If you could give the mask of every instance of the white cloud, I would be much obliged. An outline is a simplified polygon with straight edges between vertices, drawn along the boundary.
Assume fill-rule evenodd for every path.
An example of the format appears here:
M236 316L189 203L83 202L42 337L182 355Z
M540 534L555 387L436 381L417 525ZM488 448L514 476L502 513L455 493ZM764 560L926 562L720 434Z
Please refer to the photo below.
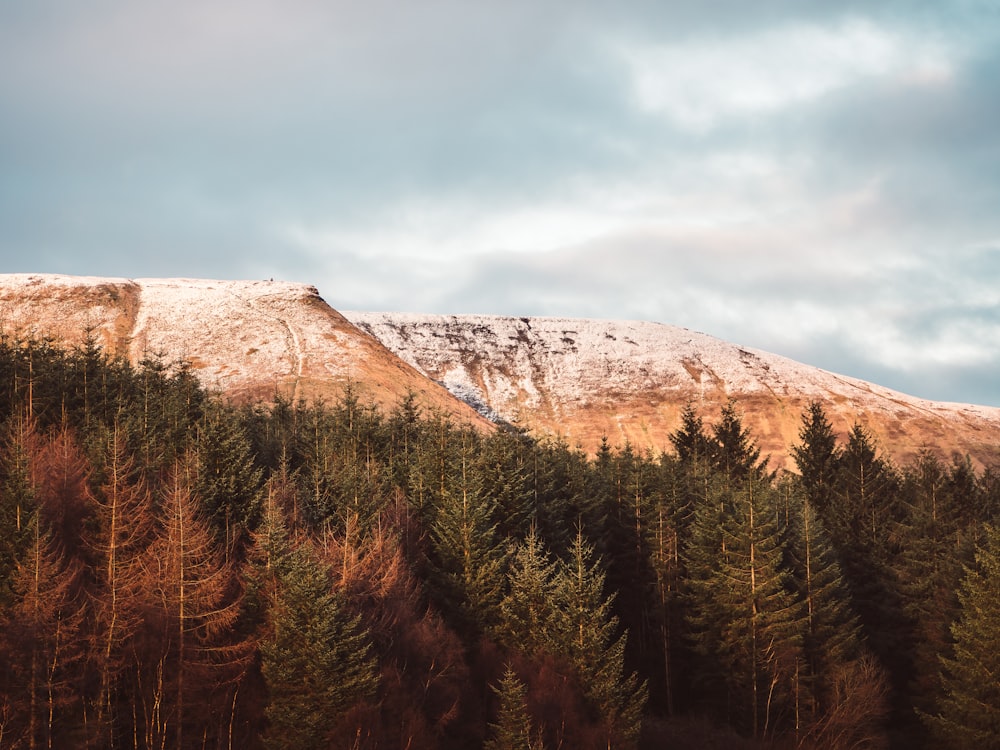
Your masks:
M633 97L640 110L662 114L683 128L696 131L707 131L724 118L769 113L816 98L866 79L890 76L915 80L938 81L949 77L953 65L952 52L936 39L908 37L864 20L851 20L833 28L799 23L768 30L747 37L698 39L661 45L621 46L618 51L631 72Z

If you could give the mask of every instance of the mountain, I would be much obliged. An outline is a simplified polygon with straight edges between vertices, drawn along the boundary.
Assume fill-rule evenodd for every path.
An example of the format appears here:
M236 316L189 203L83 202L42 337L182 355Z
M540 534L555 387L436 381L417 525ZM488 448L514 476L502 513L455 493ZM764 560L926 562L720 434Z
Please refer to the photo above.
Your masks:
M678 327L645 322L336 312L312 286L287 282L108 278L29 274L0 275L0 335L46 337L73 346L91 336L111 353L136 362L153 355L169 362L186 361L205 386L240 401L274 397L335 400L349 383L361 398L390 408L412 392L422 405L487 430L493 426L481 415L528 429L535 434L559 436L592 452L605 435L613 445L627 441L639 449L666 450L683 408L691 402L710 425L727 399L734 398L764 453L773 455L772 465L791 467L789 448L797 442L802 413L812 399L822 402L836 430L845 435L856 419L873 431L891 456L904 463L926 446L947 459L955 451L969 455L978 466L1000 464L1000 408L926 401Z
M802 414L811 400L821 401L835 430L844 436L856 420L873 432L890 456L904 463L927 447L948 460L953 452L969 455L978 466L1000 464L1000 412L998 408L928 401L682 328L657 323L546 318L523 318L346 312L345 316L416 368L486 414L539 434L559 436L592 452L606 435L611 445L627 442L640 449L670 449L669 434L677 428L683 408L690 402L710 425L729 398L735 399L764 454L772 454L772 466L792 467L788 449L797 442Z
M322 398L330 402L340 396L349 382L359 395L389 409L412 391L420 404L489 430L493 427L475 411L397 357L326 304L312 285L269 281L219 281L180 279L130 279L31 274L0 275L0 333L9 337L50 337L65 345L78 345L90 335L108 352L138 362L147 357L159 357L168 363L186 361L205 386L237 400L271 399L276 393L292 400Z

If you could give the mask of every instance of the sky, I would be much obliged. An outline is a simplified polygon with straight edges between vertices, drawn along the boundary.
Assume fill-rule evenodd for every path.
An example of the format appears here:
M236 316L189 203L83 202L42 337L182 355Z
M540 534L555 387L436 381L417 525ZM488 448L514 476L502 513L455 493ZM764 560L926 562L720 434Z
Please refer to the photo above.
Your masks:
M0 0L0 271L130 277L271 278L310 283L336 309L640 319L675 324L930 399L1000 406L1000 4L994 0L771 1L407 0L143 0Z

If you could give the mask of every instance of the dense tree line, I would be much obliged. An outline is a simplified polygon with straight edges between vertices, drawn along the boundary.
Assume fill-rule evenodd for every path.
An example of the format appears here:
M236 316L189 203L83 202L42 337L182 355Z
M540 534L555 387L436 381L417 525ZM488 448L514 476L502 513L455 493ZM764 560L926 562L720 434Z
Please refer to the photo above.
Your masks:
M1000 703L997 664L1000 481L959 455L944 463L929 451L909 466L897 467L860 422L841 444L818 403L805 412L794 454L799 473L771 472L732 402L708 425L688 406L668 452L657 455L603 445L594 457L558 441L539 441L511 429L484 435L420 407L413 395L383 414L349 387L336 403L228 404L202 390L187 368L150 359L135 366L105 356L92 340L69 352L40 341L0 340L0 748L528 748L997 746Z

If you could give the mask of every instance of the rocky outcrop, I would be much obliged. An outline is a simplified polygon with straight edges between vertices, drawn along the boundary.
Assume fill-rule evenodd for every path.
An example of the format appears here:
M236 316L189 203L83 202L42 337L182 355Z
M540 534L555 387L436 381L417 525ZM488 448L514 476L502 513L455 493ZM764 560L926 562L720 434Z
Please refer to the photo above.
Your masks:
M821 401L836 430L844 435L857 420L873 431L889 455L906 462L926 447L948 459L953 452L970 455L979 466L1000 463L1000 408L931 402L678 327L646 322L345 312L346 316L420 371L483 410L537 433L557 435L592 451L605 435L613 445L628 442L639 449L670 449L669 434L677 428L683 408L691 402L710 424L730 398L737 402L764 453L772 455L772 465L791 468L789 448L797 442L802 414L811 400Z

